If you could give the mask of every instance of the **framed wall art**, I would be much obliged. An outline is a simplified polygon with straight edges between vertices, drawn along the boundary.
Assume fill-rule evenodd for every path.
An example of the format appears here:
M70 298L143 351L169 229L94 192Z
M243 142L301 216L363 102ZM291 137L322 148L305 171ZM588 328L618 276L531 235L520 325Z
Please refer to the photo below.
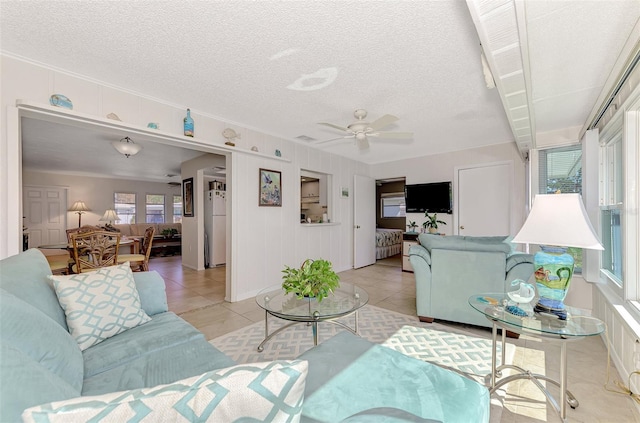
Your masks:
M282 195L281 172L279 171L270 170L259 168L259 206L282 207Z
M349 188L347 187L341 187L340 194L341 192L341 198L349 198Z
M194 217L194 204L193 189L194 191L193 182L193 178L188 178L183 180L182 192L183 198L183 217Z

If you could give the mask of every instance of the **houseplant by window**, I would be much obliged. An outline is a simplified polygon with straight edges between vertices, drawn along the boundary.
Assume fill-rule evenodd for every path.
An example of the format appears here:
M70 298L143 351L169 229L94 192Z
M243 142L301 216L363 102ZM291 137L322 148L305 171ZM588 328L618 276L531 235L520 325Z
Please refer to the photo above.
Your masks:
M424 216L428 218L428 220L422 223L422 225L424 229L428 228L428 232L431 233L437 233L438 225L441 224L446 225L446 222L439 220L437 220L437 215L435 212L431 217L426 211Z
M176 234L177 236L177 229L173 228L166 228L168 229L164 229L161 233L164 237L165 238L173 238Z
M310 297L315 298L320 302L337 288L339 287L339 276L333 271L331 262L321 259L314 260L308 259L302 263L301 268L292 268L286 265L283 271L283 282L282 286L286 293L293 293L300 297Z
M418 226L415 221L409 221L409 224L406 226L409 228L409 232L416 232L416 229Z

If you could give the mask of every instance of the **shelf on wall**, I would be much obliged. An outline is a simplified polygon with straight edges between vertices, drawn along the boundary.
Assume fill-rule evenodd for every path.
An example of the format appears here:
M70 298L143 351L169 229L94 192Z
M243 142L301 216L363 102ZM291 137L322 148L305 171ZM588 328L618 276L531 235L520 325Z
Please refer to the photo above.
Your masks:
M77 126L88 128L100 127L115 130L147 137L151 140L170 145L187 147L201 151L216 153L225 152L236 152L252 156L256 156L278 161L290 163L290 159L234 147L200 138L188 137L128 123L78 112L71 110L54 106L22 100L18 99L15 106L24 112L23 116L56 122L51 118L57 118L73 123Z

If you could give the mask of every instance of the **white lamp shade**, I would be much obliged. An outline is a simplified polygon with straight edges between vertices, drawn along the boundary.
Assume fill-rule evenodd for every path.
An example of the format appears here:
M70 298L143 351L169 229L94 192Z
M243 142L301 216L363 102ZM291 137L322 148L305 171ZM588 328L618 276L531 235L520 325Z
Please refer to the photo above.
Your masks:
M581 198L580 194L545 194L536 196L531 210L523 226L512 242L543 245L547 245L602 250L604 249L599 240L589 220Z
M69 211L76 212L80 212L91 211L83 201L77 201L67 210Z
M110 221L108 222L114 221L118 221L120 220L116 212L112 209L107 209L104 214L99 220L102 221Z

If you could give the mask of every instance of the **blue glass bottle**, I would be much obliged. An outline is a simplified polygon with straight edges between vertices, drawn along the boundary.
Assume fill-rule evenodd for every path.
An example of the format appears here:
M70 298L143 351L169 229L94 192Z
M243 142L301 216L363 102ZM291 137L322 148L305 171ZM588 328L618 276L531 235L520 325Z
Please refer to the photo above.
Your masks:
M190 113L190 109L187 109L187 114L185 118L184 119L184 135L186 136L193 137L194 135L194 120L191 118Z

